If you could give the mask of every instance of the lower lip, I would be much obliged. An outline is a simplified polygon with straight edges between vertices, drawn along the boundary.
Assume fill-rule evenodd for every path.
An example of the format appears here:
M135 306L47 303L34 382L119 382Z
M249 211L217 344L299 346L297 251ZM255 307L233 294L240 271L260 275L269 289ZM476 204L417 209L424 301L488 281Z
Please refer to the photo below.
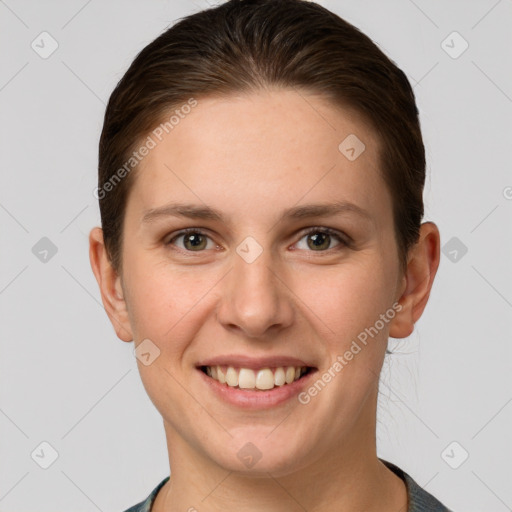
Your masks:
M288 401L299 394L308 385L310 378L317 372L311 371L306 375L290 384L285 384L281 386L277 386L270 390L265 391L259 390L244 390L223 384L207 375L198 368L198 371L204 381L216 395L226 402L241 408L250 409L264 409L280 405Z

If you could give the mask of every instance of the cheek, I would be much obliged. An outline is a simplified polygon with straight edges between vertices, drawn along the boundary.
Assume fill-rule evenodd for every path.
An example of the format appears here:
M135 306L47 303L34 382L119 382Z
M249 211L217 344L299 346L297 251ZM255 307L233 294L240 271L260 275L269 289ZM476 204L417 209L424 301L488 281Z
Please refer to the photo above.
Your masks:
M184 336L184 329L191 329L197 324L190 320L194 315L194 310L200 307L200 299L214 286L203 273L199 279L197 272L172 270L168 263L160 264L149 261L145 264L142 259L132 263L127 281L127 288L129 292L130 321L137 341L148 338L155 342L161 349L176 351L180 348L178 343L172 343L173 339L179 342Z
M212 289L217 280L203 273L200 278L192 272L183 272L170 269L169 265L161 265L148 262L147 265L132 266L129 279L130 299L130 317L136 346L144 340L148 339L158 347L158 356L148 366L137 360L140 376L147 393L157 408L163 415L169 403L181 403L183 391L179 383L184 379L183 370L191 361L190 347L204 323L203 309L208 300L208 291Z
M385 313L392 305L393 292L393 280L391 271L386 272L386 263L375 258L368 258L350 264L337 266L320 273L317 269L312 271L310 278L305 275L300 276L295 285L296 294L303 299L305 305L316 315L308 317L316 318L315 322L328 339L333 348L341 349L367 327L373 326L381 314Z

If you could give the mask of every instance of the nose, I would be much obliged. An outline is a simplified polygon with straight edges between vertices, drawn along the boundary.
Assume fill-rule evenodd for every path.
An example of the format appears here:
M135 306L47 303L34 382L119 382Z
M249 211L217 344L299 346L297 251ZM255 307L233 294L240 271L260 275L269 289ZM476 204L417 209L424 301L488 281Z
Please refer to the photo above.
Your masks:
M263 250L259 257L250 263L235 253L233 257L233 266L231 270L223 281L222 297L217 312L218 321L228 330L238 331L248 338L257 338L274 337L276 333L292 324L294 315L293 300L293 293L285 284L286 278L275 261L272 261L272 255L270 250Z

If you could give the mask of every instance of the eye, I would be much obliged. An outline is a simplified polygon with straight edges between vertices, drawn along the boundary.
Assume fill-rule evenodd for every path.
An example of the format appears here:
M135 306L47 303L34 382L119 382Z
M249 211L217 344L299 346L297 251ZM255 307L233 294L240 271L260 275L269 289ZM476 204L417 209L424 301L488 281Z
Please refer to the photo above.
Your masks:
M306 232L299 241L298 244L305 238L307 239L306 243L308 248L315 252L325 252L333 247L330 245L334 237L339 243L333 248L338 248L340 249L349 245L349 242L345 239L341 233L329 228L313 227ZM304 249L304 247L297 247L300 249Z
M182 231L168 241L166 245L174 245L176 240L183 238L183 250L190 252L199 252L205 249L210 249L215 245L208 235L201 230L196 228L189 228ZM211 245L207 247L207 242L209 240L211 241ZM178 248L182 249L181 247Z
M324 227L312 227L305 232L297 244L297 248L302 249L309 249L315 252L326 252L331 249L333 249L332 244L333 238L339 242L333 247L341 249L350 245L350 241L342 234L335 230ZM206 233L200 229L196 228L188 228L178 233L165 244L168 245L178 245L178 248L186 252L198 252L216 247L216 245ZM298 246L303 239L307 239L305 248ZM175 242L180 239L184 239L182 248ZM210 245L207 244L210 240Z

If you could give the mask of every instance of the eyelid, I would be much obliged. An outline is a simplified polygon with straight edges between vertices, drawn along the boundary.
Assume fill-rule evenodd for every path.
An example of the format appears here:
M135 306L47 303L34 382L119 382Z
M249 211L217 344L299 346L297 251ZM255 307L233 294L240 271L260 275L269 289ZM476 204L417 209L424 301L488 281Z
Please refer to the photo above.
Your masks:
M350 247L353 241L351 237L342 232L335 229L324 226L312 226L314 227L309 227L300 232L299 242L303 238L309 234L318 232L326 234L332 237L337 238L340 243L341 247ZM337 246L333 247L324 251L309 251L307 252L328 253L331 251L335 250L339 247Z
M190 233L199 234L208 238L212 241L214 241L206 229L200 228L190 227L192 228L185 228L181 230L172 236L164 245L175 245L171 243L181 236L186 235ZM199 254L205 251L189 251L179 248L177 248L178 251L185 252L188 254L195 254L193 253ZM214 242L217 248L219 245Z
M310 233L322 232L337 237L342 241L348 244L353 239L343 232L336 229L325 226L313 226L304 229L301 233L302 237Z
M326 226L311 226L300 231L294 237L300 236L299 237L296 243L306 236L311 233L316 233L320 232L328 235L337 238L340 244L332 248L322 251L306 251L309 252L328 253L336 250L339 246L344 247L349 247L353 244L353 239L345 233ZM209 231L199 227L191 227L189 228L184 228L172 236L164 245L175 245L171 242L184 235L191 233L199 234L208 238L216 244L216 249L220 246L214 242L213 238L210 236ZM188 255L192 254L199 255L206 250L198 251L188 251L177 247L177 251L184 252Z

